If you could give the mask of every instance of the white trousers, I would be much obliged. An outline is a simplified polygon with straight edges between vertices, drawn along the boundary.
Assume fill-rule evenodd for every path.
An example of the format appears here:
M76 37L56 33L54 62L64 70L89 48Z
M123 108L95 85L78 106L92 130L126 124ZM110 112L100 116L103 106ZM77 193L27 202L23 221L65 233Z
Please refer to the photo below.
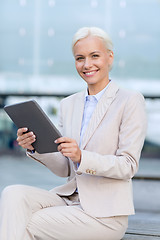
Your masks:
M124 235L128 225L128 216L118 216L106 218L96 218L85 213L82 209L79 202L77 193L76 193L69 197L60 197L51 191L41 189L34 187L23 185L13 185L5 188L1 194L0 207L0 240L76 240L120 240Z

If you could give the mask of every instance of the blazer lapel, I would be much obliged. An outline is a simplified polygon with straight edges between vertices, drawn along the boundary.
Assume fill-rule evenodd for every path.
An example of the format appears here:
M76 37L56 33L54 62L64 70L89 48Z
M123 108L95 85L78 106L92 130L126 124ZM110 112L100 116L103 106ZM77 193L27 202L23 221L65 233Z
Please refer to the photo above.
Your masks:
M119 88L118 87L115 82L111 82L107 89L106 90L97 104L97 105L94 111L87 128L84 134L82 141L81 148L84 149L86 145L94 133L98 126L102 120L107 111L108 111L109 107L114 99Z
M80 135L82 119L83 115L85 99L86 89L85 91L78 93L74 103L73 112L72 124L71 128L72 133L71 134L73 139L75 139L79 146L80 139Z

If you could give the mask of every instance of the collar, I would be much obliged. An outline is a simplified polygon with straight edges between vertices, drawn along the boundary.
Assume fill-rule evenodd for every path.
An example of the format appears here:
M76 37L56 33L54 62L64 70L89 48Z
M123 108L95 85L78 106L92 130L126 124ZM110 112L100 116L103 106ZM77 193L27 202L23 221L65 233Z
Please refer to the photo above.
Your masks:
M87 87L85 95L85 100L86 100L90 97L88 96L92 96L93 99L94 97L97 101L98 102L102 96L104 92L105 92L109 85L111 81L110 79L109 82L106 87L99 92L95 95L89 95L88 93L88 89Z

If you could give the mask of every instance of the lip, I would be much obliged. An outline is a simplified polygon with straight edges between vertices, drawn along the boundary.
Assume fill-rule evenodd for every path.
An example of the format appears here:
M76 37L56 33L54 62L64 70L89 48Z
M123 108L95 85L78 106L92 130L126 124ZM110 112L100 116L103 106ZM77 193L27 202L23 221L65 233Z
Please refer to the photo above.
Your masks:
M94 70L90 71L87 71L83 72L84 75L88 77L94 76L97 72L99 70Z

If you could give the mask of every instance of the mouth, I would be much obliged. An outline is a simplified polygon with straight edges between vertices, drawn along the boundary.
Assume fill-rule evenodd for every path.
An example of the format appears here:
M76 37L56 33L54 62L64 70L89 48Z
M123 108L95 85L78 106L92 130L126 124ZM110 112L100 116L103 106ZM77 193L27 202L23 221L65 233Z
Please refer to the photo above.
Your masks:
M91 71L83 72L84 75L88 77L92 76L96 74L98 70L93 70Z

